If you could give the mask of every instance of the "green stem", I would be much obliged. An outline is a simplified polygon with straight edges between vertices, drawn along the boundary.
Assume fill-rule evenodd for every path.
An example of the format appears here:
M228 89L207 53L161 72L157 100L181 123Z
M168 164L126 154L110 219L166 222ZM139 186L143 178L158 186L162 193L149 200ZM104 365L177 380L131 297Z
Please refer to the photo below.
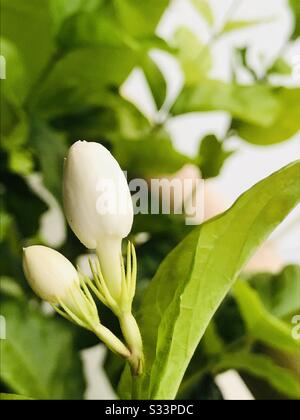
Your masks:
M93 331L97 336L110 350L116 354L120 355L126 359L129 359L131 356L131 354L127 347L107 328L101 324L100 324L95 327Z
M144 363L143 352L142 340L139 328L137 323L134 317L131 312L124 312L119 315L120 326L124 336L131 353L130 357L128 358L128 362L130 363L133 376L140 376L143 372L143 367Z

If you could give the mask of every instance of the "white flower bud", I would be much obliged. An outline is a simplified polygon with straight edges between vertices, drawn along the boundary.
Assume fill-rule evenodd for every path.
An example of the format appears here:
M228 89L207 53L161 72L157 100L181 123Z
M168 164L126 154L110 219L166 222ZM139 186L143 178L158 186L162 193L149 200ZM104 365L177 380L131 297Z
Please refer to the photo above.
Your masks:
M133 221L133 207L130 193L126 178L118 163L107 149L98 143L82 141L77 141L70 149L64 167L63 192L65 212L70 226L76 235L85 246L90 249L96 249L100 260L102 272L113 297L118 301L121 291L121 281L122 277L120 264L122 239L128 235L131 229Z
M60 300L68 304L72 299L72 290L78 290L79 282L78 274L71 262L58 252L50 248L43 246L31 246L24 249L23 262L24 272L29 284L35 293L41 298L53 304L57 304Z

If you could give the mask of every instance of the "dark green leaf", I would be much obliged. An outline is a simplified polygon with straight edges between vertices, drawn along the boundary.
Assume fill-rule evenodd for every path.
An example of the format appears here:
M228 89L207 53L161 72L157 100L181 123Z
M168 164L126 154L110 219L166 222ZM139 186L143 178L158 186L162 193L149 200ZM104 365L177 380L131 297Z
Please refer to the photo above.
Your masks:
M213 135L208 135L201 141L199 153L199 165L203 179L215 177L219 174L227 158L231 156L233 152L224 150L224 143L220 141Z
M32 400L32 398L27 397L20 395L12 394L0 393L0 400Z
M292 39L297 39L300 35L300 4L299 0L289 0L289 3L292 10L294 14L295 23L293 32L291 36Z

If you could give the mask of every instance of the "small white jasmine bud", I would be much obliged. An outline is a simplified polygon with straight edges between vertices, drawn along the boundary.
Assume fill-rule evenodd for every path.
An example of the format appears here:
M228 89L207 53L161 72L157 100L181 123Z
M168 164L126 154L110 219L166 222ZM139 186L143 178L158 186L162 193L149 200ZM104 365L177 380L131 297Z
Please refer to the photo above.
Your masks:
M64 165L63 192L65 212L70 226L76 235L85 246L90 249L96 249L100 260L101 268L111 294L116 301L120 300L122 275L120 262L121 256L121 242L130 232L133 221L133 207L130 193L126 178L118 163L107 149L98 143L77 141L70 149Z
M58 252L48 247L35 245L24 249L23 262L24 272L29 284L35 293L41 298L53 304L56 304L62 301L67 305L71 299L72 291L78 290L79 284L79 279L77 271L68 259Z

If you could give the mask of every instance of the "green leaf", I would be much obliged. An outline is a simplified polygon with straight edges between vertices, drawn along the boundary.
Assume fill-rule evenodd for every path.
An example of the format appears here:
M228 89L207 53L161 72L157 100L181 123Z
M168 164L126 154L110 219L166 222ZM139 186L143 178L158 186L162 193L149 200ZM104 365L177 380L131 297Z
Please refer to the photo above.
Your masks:
M209 0L191 0L192 3L198 11L206 21L209 25L209 26L213 26L214 22L214 16L213 11L210 5Z
M275 97L279 106L279 111L273 120L270 119L268 124L261 124L259 121L250 123L245 120L235 121L234 120L232 128L238 131L239 136L250 143L262 145L269 145L281 142L289 139L300 131L300 88L279 88L274 91Z
M234 20L228 21L224 27L222 32L225 33L231 32L237 30L247 29L252 27L256 27L259 25L269 23L275 20L273 19L275 18L263 18L265 19L245 20Z
M291 75L292 73L292 67L284 58L280 57L278 58L277 58L270 68L267 70L267 74L270 75L274 74L281 75Z
M298 313L300 310L300 266L291 265L284 268L280 273L276 274L263 273L252 276L249 280L251 285L259 294L267 310L271 312L275 316L281 318L285 318L290 315Z
M116 143L113 149L114 155L122 167L126 169L136 176L144 177L148 177L174 173L180 169L186 164L191 162L190 158L182 154L174 149L172 142L168 134L164 130L159 130L137 141L123 139L122 141Z
M243 352L238 352L236 353L230 353L222 355L220 361L215 366L213 370L215 374L231 369L235 369L242 373L248 373L256 377L266 381L276 390L291 398L300 398L300 383L296 376L289 371L275 364L272 359L264 355L259 355Z
M247 329L251 337L274 348L289 352L298 352L300 349L300 344L292 336L290 327L285 323L277 318L267 311L260 299L259 294L245 282L239 281L234 288L234 294L240 309L241 314L246 324Z
M28 89L35 82L47 63L54 49L53 28L53 24L49 6L49 0L32 0L28 1L20 0L1 0L1 35L16 46L26 69L28 77Z
M165 101L167 92L167 84L165 79L159 68L155 62L150 57L146 56L142 62L142 68L144 72L145 76L150 88L156 105L158 110L161 108Z
M88 106L94 106L106 103L105 93L108 88L117 87L121 85L137 62L137 56L131 49L124 47L115 47L103 45L103 46L86 47L77 49L65 55L62 59L57 62L49 76L45 81L39 91L35 99L35 106L41 108L37 111L47 117L55 117L73 112L78 112Z
M231 156L233 152L224 150L224 143L220 141L213 135L209 135L202 139L200 144L199 155L199 165L201 172L203 178L206 179L210 178L215 177L219 174L227 158Z
M53 193L57 198L61 198L61 182L62 176L63 160L67 153L67 146L65 136L49 127L42 121L36 119L32 121L31 127L30 144L34 149L39 165L39 169L41 170L43 177L43 182L47 189Z
M258 247L295 206L300 200L300 186L299 181L300 161L293 163L260 182L241 196L230 210L198 227L180 243L164 260L144 295L138 320L143 338L146 362L146 373L138 385L138 397L148 399L174 399L185 371L197 346L214 314L230 289L244 265ZM122 397L128 397L131 389L131 374L126 368L121 381L119 390Z
M297 0L289 0L289 3L292 10L294 14L295 23L293 32L291 36L291 39L297 39L300 35L300 2Z
M212 67L212 58L208 45L202 44L198 37L191 31L185 27L181 27L176 32L174 37L175 44L178 50L178 57L185 76L186 85L192 85L202 81L208 74Z
M50 318L42 315L40 311L31 306L25 301L23 305L18 301L6 301L1 303L1 313L6 320L7 339L1 341L1 381L14 392L23 395L27 395L37 399L81 399L84 391L84 382L81 361L78 353L74 351L74 339L72 331L63 320L56 318Z
M113 0L111 5L114 9L122 26L128 34L139 37L144 37L153 34L160 19L163 13L169 4L170 0L153 0L149 1L131 0Z
M270 87L262 85L256 85L242 86L234 83L230 84L215 80L206 80L197 85L185 87L179 96L172 110L173 115L178 115L190 112L219 111L224 111L228 112L234 117L245 122L265 126L273 124L279 114L280 108L278 100Z
M4 393L0 393L0 400L32 400L32 398L26 397L21 395L11 394Z

